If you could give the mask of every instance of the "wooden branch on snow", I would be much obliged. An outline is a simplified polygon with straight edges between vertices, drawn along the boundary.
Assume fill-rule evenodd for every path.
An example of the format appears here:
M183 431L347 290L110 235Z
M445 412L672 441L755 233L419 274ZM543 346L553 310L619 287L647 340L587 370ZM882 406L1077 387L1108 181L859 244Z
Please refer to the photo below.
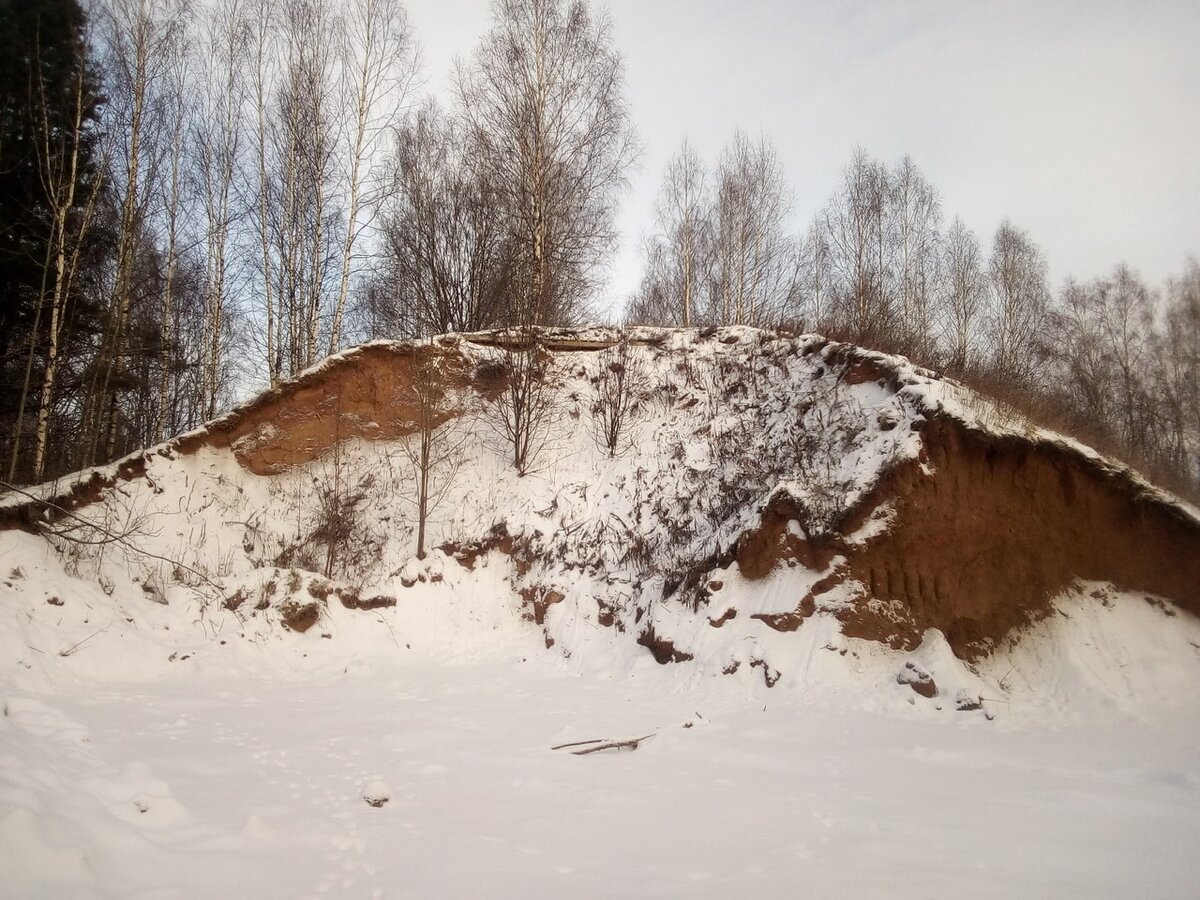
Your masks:
M593 739L589 740L579 741L557 745L550 748L552 750L558 750L572 747L576 747L591 744L601 743L604 739Z
M571 751L573 755L584 755L607 750L636 750L640 743L655 735L652 733L641 737L621 740L597 739L569 743L550 748L555 750L573 747L583 747L580 749Z

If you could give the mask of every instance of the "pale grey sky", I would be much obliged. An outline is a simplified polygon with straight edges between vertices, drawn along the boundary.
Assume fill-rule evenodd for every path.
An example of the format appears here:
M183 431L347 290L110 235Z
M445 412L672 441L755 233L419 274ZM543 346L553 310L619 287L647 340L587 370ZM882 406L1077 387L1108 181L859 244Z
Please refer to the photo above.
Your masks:
M1200 2L1141 2L977 0L885 0L864 3L691 0L613 0L605 5L614 17L616 46L625 58L628 95L644 151L618 219L623 235L605 300L616 308L636 286L640 274L639 237L652 227L654 200L664 168L686 134L711 166L736 127L774 139L795 195L796 229L805 226L834 190L855 144L891 163L907 151L941 192L946 217L959 213L985 244L1004 216L1028 230L1045 251L1056 288L1067 274L1090 278L1124 259L1155 284L1182 269L1186 256L1200 254ZM408 0L410 15L424 54L429 91L443 92L454 56L468 56L491 21L488 0Z

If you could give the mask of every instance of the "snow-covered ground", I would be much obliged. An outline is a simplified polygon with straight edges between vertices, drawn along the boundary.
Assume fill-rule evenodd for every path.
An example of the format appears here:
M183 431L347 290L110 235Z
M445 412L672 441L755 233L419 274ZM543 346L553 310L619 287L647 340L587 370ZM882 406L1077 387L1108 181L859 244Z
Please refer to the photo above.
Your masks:
M35 550L15 543L26 559L22 594L0 583L6 616L0 626L0 863L6 897L724 897L740 895L882 897L1194 897L1199 871L1192 843L1200 823L1200 699L1200 625L1129 596L1111 594L1105 606L1078 593L1059 599L1056 616L973 672L953 658L935 633L912 655L837 636L833 621L818 616L795 634L788 680L771 689L749 668L728 677L688 665L658 666L646 652L612 636L604 669L546 651L540 631L479 596L442 598L442 609L357 611L331 606L327 620L306 632L217 633L179 608L154 604L113 615L101 588L40 572ZM939 696L924 699L895 678L909 660L938 679ZM574 742L644 738L637 748L574 755ZM957 684L970 684L983 709L956 710Z
M937 405L987 428L972 396L904 363L897 391L847 378L822 341L730 329L705 339L684 331L634 351L644 385L616 455L598 446L592 424L594 392L611 354L562 352L555 358L556 410L533 472L518 479L485 408L452 427L462 459L433 474L447 491L431 518L428 559L414 560L412 468L398 443L349 441L340 453L270 477L248 473L227 448L148 453L145 479L120 480L78 515L105 528L76 530L83 543L0 530L0 895L19 897L923 897L1197 897L1200 863L1191 846L1200 823L1200 623L1165 602L1078 583L1034 630L973 666L958 659L935 630L911 654L843 635L834 613L847 595L834 587L795 631L778 630L753 617L787 615L822 573L798 566L747 579L727 552L779 488L820 514L862 497L887 467L920 452L916 422ZM322 577L321 506L332 484L360 496L354 526L329 578ZM650 628L689 658L661 666L640 642ZM700 592L668 585L690 571L704 574ZM889 525L884 508L854 538ZM579 750L643 737L634 749Z
M0 733L0 863L6 897L671 897L786 896L905 897L1195 897L1198 872L1193 842L1200 820L1197 715L1129 716L1063 724L1043 710L1000 709L994 722L970 715L910 716L809 702L803 696L748 690L730 681L684 685L668 670L650 669L615 679L573 675L534 664L384 665L338 677L174 679L131 686L89 685L67 694L8 693ZM551 746L600 737L646 736L639 749L577 756ZM383 807L368 806L362 792L379 781L385 786Z

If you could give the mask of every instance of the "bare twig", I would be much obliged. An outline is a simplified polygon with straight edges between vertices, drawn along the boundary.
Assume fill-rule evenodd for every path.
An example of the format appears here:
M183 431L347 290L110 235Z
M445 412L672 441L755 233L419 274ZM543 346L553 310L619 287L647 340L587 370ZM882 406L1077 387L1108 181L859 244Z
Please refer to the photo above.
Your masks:
M642 741L654 736L653 733L638 738L615 741L607 741L579 750L572 751L573 755L584 755L596 752L613 749L621 750L625 749L636 750Z
M83 639L77 642L70 647L63 650L59 651L58 656L64 657L70 656L79 647L99 634L107 631L109 627L107 625L97 630Z
M557 750L581 746L589 744L596 744L600 743L605 739L590 739L592 740L577 741L553 746L549 749Z
M204 573L178 560L157 554L139 547L128 539L127 535L115 533L101 525L85 519L50 501L39 498L32 494L1 480L0 487L13 491L60 513L80 524L93 529L107 536L110 541L117 543L141 555L167 563L192 573L211 586L219 593L223 592L224 588ZM58 535L69 541L76 543L94 543L63 535Z

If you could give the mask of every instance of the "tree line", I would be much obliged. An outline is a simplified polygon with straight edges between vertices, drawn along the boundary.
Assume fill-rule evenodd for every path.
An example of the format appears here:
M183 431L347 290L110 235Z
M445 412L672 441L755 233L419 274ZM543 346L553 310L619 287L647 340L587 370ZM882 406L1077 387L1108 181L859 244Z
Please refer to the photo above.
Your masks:
M77 0L4 0L4 145L0 147L4 243L0 250L8 296L2 328L4 463L10 480L31 480L103 462L202 422L229 404L236 384L256 375L272 385L339 348L359 243L378 182L372 159L397 117L414 67L413 46L401 5L387 0L362 0L340 9L312 0L220 0L195 8L184 0L106 0L83 7Z
M611 20L580 2L496 0L493 24L470 59L457 64L451 108L415 96L419 53L400 0L1 0L0 5L0 268L6 302L0 315L0 459L10 482L34 481L113 459L211 418L249 385L274 385L354 341L496 326L572 321L586 310L616 236L613 221L618 190L637 149L625 99L621 58L612 48Z
M490 27L469 57L456 63L446 102L420 96L418 42L398 0L0 0L0 339L0 461L10 482L33 482L117 457L210 419L250 386L273 386L354 341L490 328L579 323L587 318L617 236L613 219L626 174L639 152L609 17L581 0L494 0ZM946 223L941 195L909 157L889 166L857 150L831 198L800 234L794 233L794 202L778 154L769 139L736 133L711 170L686 141L667 169L644 259L645 277L625 310L626 321L685 326L733 324L799 327L899 352L1044 413L1184 488L1200 480L1200 276L1195 263L1159 291L1122 265L1098 280L1050 289L1044 255L1027 232L1005 221L986 246L958 217ZM510 357L515 465L530 417L522 401L542 372L535 353Z
M834 194L800 234L792 233L792 194L772 143L737 132L710 171L687 140L667 165L657 201L654 230L643 243L644 276L625 313L630 322L681 326L739 324L807 329L907 356L924 365L944 371L1043 420L1114 452L1178 489L1194 494L1200 484L1200 265L1191 259L1182 274L1156 291L1126 264L1085 283L1070 278L1056 294L1050 285L1044 253L1026 230L1004 220L986 245L958 216L946 221L941 194L908 155L892 166L856 149Z

